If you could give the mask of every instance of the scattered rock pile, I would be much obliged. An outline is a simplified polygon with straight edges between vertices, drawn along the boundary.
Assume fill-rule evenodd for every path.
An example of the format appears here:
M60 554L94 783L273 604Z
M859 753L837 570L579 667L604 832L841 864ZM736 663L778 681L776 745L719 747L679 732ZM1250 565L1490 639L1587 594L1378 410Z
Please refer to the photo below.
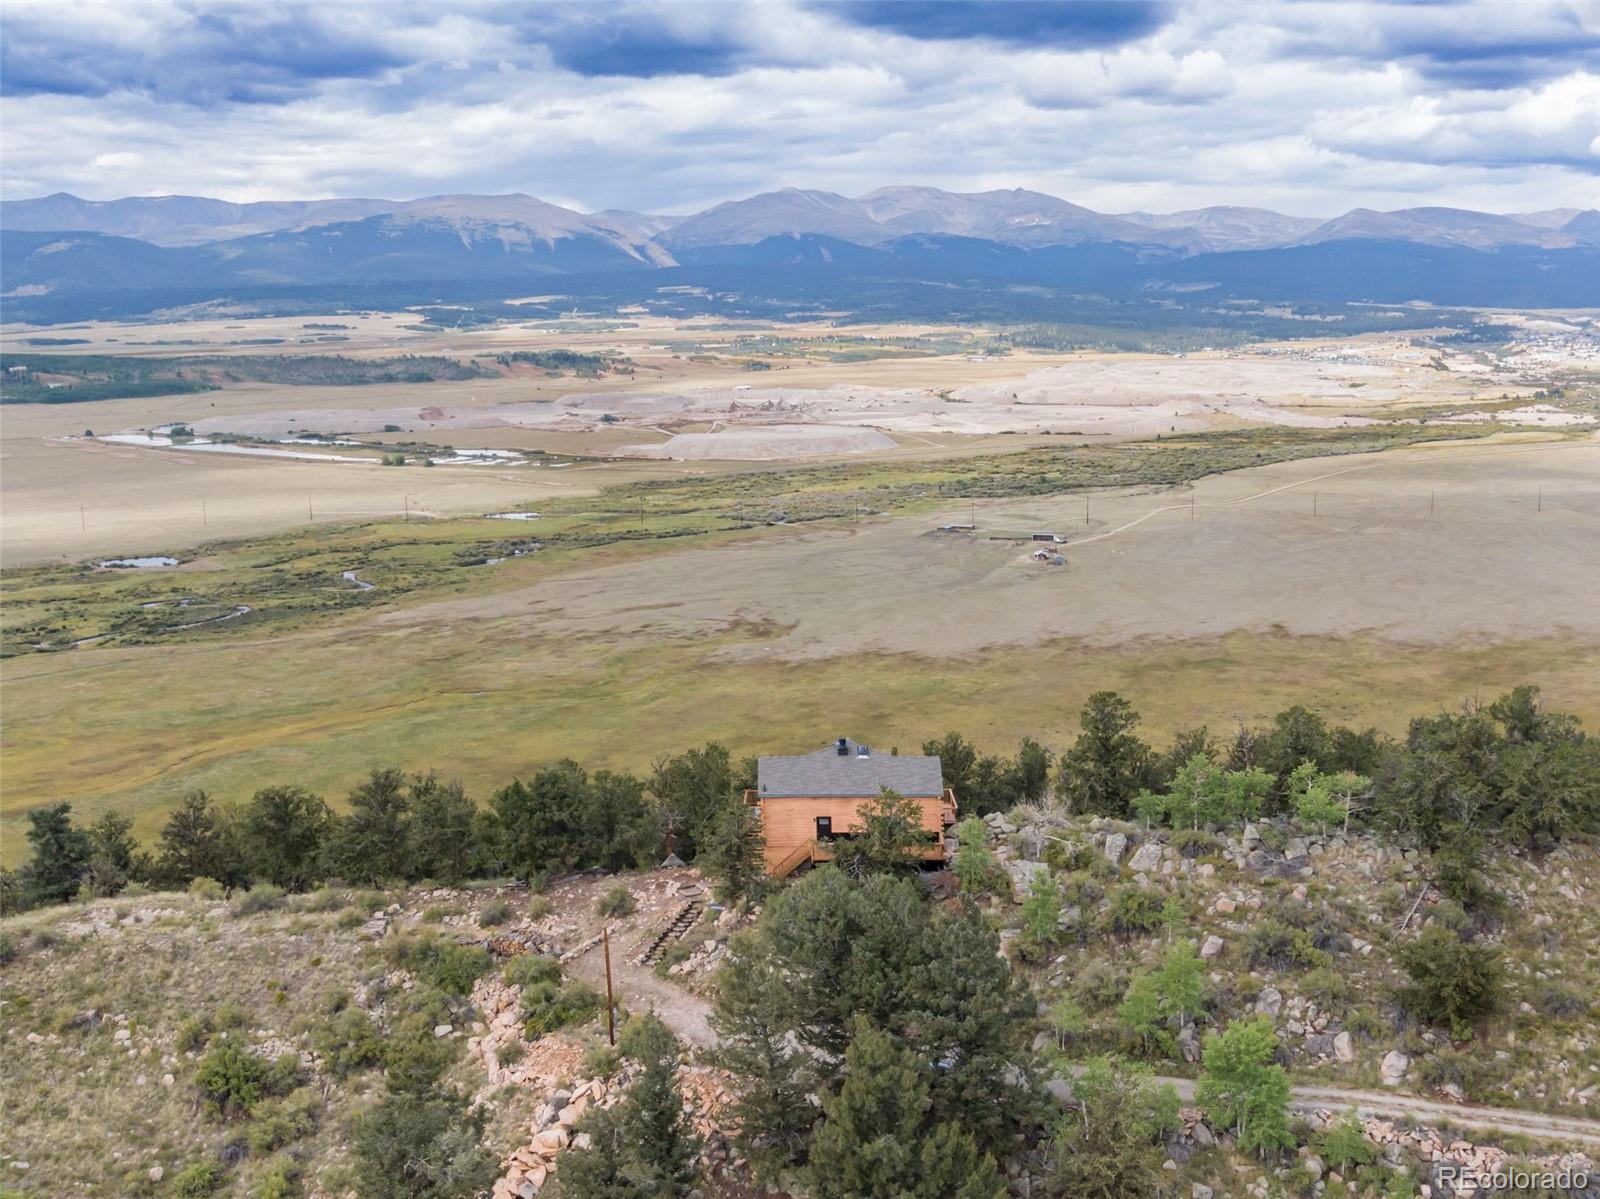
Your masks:
M1504 1173L1512 1163L1512 1155L1500 1147L1476 1144L1459 1138L1450 1138L1435 1129L1424 1127L1400 1128L1391 1120L1369 1118L1362 1121L1365 1136L1391 1165L1401 1165L1409 1156L1431 1164L1429 1183L1423 1186L1421 1195L1434 1199L1470 1199L1490 1193L1468 1182L1445 1180L1438 1167L1447 1164L1462 1167L1462 1173L1482 1178ZM1595 1165L1582 1153L1520 1159L1536 1170L1593 1176ZM1321 1110L1306 1115L1307 1125L1316 1130L1324 1129L1339 1117L1337 1113Z
M479 1058L487 1076L485 1095L502 1086L511 1085L549 1089L560 1079L574 1077L581 1069L583 1054L578 1046L557 1038L546 1037L530 1044L523 1039L523 1021L520 989L509 985L493 975L480 979L474 986L471 1003L481 1014L482 1025L467 1041L468 1056ZM508 1065L501 1066L501 1050L508 1045L521 1045L523 1054Z
M531 1199L540 1192L558 1169L560 1154L569 1147L587 1148L587 1135L575 1130L588 1110L608 1108L619 1102L640 1071L636 1065L628 1065L611 1079L596 1078L551 1091L530 1120L531 1139L506 1157L503 1174L493 1187L493 1199ZM723 1111L733 1099L728 1074L703 1066L682 1066L678 1073L678 1083L691 1123L704 1142L701 1164L710 1173L721 1173L735 1163L724 1128Z

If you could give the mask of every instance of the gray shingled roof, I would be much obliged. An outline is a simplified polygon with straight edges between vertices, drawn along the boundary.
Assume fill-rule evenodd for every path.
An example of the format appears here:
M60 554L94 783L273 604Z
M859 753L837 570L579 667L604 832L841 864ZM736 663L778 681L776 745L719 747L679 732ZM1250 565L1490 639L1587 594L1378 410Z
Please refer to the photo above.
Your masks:
M835 744L805 755L760 757L758 761L758 794L762 797L876 797L885 786L907 797L939 796L944 791L940 759L935 756L896 756L871 750L865 758L859 754L858 743L847 739L847 755L839 755Z

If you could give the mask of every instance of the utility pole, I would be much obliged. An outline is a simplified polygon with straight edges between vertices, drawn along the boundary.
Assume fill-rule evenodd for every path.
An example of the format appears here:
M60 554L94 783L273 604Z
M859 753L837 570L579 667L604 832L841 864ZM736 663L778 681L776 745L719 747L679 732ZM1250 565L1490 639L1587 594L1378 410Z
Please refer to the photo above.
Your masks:
M308 523L314 523L314 511L312 505L311 497L308 494L307 498L308 514Z
M208 519L205 499L201 496L202 520L203 526L208 525Z
M609 924L603 928L603 944L606 980L608 1028L608 1042L611 1046L615 1046L615 1029L613 988L611 962L609 947Z
M1435 493L1434 489L1430 489L1430 517L1434 515L1435 497Z
M404 510L404 515L403 520L408 523L409 520L409 496L403 496Z
M1313 516L1317 516L1318 502L1318 493L1313 490Z
M82 531L86 533L86 518L84 508L84 506L80 504L80 523Z
M1536 511L1542 513L1542 484L1540 484L1538 490L1537 507Z

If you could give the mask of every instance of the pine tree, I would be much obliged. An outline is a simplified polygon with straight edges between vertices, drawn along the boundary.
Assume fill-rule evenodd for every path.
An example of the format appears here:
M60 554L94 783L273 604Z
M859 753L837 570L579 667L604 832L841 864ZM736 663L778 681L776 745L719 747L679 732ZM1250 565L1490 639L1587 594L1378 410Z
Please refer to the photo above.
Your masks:
M906 1048L919 1061L941 1065L928 1081L935 1122L952 1121L971 1133L982 1150L1002 1146L1032 1114L1037 1092L1016 1080L1032 1066L1026 1034L1036 1006L1000 951L997 935L973 904L953 912L929 905L922 885L898 874L873 874L858 883L829 865L775 895L753 932L737 940L718 985L716 1026L723 1041L723 1064L740 1077L741 1103L763 1113L767 1145L799 1157L792 1135L815 1117L805 1109L804 1095L835 1087L854 1018L859 1016ZM785 1099L775 1106L766 1095L774 1091ZM798 1109L790 1103L798 1087Z
M350 1144L356 1163L357 1192L364 1199L453 1199L487 1192L498 1173L496 1158L480 1145L487 1114L481 1108L470 1108L465 1099L453 1091L426 1090L390 1092L354 1119Z
M413 866L411 804L402 772L393 768L373 771L368 779L351 793L348 803L348 814L337 822L331 839L330 858L335 871L349 881L373 885L384 881L406 877Z
M741 778L724 746L712 743L656 762L649 788L667 826L672 831L674 852L683 860L692 860L709 837L713 823L730 796L738 794L744 785L755 785Z
M205 792L197 790L184 795L161 831L157 873L162 880L172 885L185 886L196 878L210 878L226 886L236 885L242 878L240 857L231 832Z
M1432 923L1412 942L1400 946L1396 955L1412 981L1398 990L1397 997L1407 1011L1426 1022L1446 1026L1458 1040L1470 1036L1473 1023L1498 1010L1504 1003L1504 968L1497 948L1471 944L1442 924Z
M649 1195L682 1199L694 1188L698 1177L697 1157L702 1145L686 1115L676 1079L677 1056L675 1043L672 1052L655 1056L645 1063L643 1073L631 1087L620 1107L621 1118L632 1142L633 1172L638 1180L647 1184Z
M83 885L91 894L104 897L114 895L121 891L136 874L147 873L149 865L148 855L141 852L131 833L132 820L116 811L107 811L88 831L91 848L91 857L83 878Z
M589 786L587 773L575 762L567 760L535 773L529 781L515 780L490 798L500 831L501 846L510 867L519 877L530 880L576 865L582 860L585 812Z
M732 1109L740 1152L751 1161L759 1179L770 1180L781 1170L802 1160L817 1115L807 1096L822 1085L818 1072L824 1060L795 1044L790 1034L795 1025L786 970L757 932L736 935L718 979L711 1023L718 1036L717 1062L741 1080Z
M255 793L240 816L239 834L246 865L252 879L291 889L302 889L321 874L324 845L332 818L325 802L301 787L270 787Z
M616 1108L591 1110L577 1126L589 1137L588 1147L570 1149L559 1157L557 1168L562 1194L572 1199L681 1199L694 1189L698 1178L697 1158L701 1145L686 1115L676 1079L679 1045L656 1020L637 1041L646 1051L643 1071Z
M70 802L31 809L26 813L30 825L25 836L34 853L26 868L26 887L33 903L62 903L74 896L89 865L92 849L89 835L72 824Z
M1136 794L1154 780L1155 761L1152 749L1132 732L1140 718L1128 702L1114 692L1098 692L1090 696L1080 715L1081 732L1071 748L1059 758L1057 792L1075 813L1124 816Z
M560 1155L557 1162L560 1194L569 1199L651 1199L652 1193L646 1184L629 1173L631 1136L617 1108L592 1109L584 1115L577 1128L579 1133L588 1137L588 1146L569 1148Z
M725 904L743 900L758 900L765 894L769 880L764 859L764 840L759 817L741 800L734 800L725 805L712 827L708 843L702 848L701 867L713 880L717 896Z
M858 812L862 828L856 838L848 843L860 865L868 870L893 870L915 863L917 850L927 842L927 835L921 827L921 810L915 802L886 787L876 799L859 805ZM840 848L841 859L846 850Z
M991 1156L981 1153L970 1133L954 1124L947 1122L936 1125L923 1139L918 1165L915 1194L916 1199L1004 1199L1007 1193L1006 1181Z
M107 811L88 830L93 856L104 861L109 867L126 877L134 872L139 851L137 841L132 835L132 819L116 811Z
M908 1185L918 1170L920 1137L929 1100L928 1085L914 1057L863 1021L857 1023L846 1055L844 1082L838 1091L823 1100L824 1122L813 1139L808 1174L814 1199L898 1199L912 1189Z
M653 865L663 856L663 830L659 810L648 800L644 782L630 774L598 770L590 781L585 812L585 860L603 869L618 871Z
M414 775L410 785L413 859L410 872L415 878L430 878L453 885L471 876L480 865L481 849L478 836L479 813L458 782L442 782L433 775Z

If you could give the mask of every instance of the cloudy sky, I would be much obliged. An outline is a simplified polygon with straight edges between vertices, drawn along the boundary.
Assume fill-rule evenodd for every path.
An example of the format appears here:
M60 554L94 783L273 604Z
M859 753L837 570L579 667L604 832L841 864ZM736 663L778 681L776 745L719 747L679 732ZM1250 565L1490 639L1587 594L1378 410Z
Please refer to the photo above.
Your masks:
M522 191L577 208L685 212L771 188L799 185L856 195L882 185L927 183L957 190L1028 186L1109 212L1252 203L1302 215L1331 215L1356 206L1447 205L1505 211L1600 205L1600 0L1551 3L1319 3L1007 2L507 3L446 0L298 4L47 0L0 0L0 190L9 199L65 190L93 199L186 192L236 200Z

